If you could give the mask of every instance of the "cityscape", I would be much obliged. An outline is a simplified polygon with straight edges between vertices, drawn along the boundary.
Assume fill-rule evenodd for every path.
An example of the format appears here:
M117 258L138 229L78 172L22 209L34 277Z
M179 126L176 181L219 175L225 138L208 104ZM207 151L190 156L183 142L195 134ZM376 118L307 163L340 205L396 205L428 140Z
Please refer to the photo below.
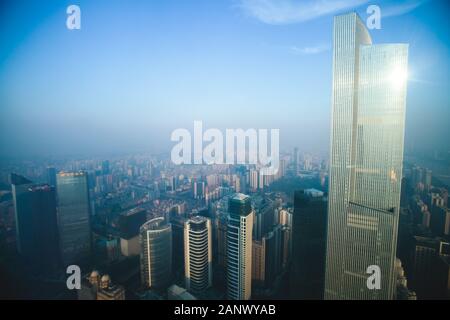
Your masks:
M271 1L233 1L229 10L247 27L242 29L243 42L255 32L286 32L290 25L306 24L311 28L300 35L310 40L310 33L324 34L330 45L289 49L293 57L274 63L288 75L286 91L293 90L296 60L301 60L313 88L304 83L302 106L297 109L294 95L263 92L282 75L282 71L266 82L249 77L265 56L279 55L280 45L272 52L245 61L249 67L227 65L237 53L218 53L215 35L211 36L209 53L219 60L204 60L204 69L195 71L204 54L188 46L185 54L158 38L161 49L150 60L167 56L174 65L169 71L154 61L141 68L129 55L146 61L145 50L138 52L130 25L145 29L148 23L156 28L161 21L149 22L143 11L151 9L169 19L194 12L183 5L177 11L175 3L154 6L140 1L124 4L113 0L108 10L88 2L45 4L38 15L50 12L47 23L35 23L27 41L41 43L43 34L58 25L57 36L31 59L47 61L49 70L28 80L38 86L37 91L27 91L23 68L39 74L41 66L30 62L10 35L0 57L0 300L209 300L220 301L299 300L450 300L450 147L449 142L450 27L432 39L415 24L415 38L404 37L407 27L397 32L408 18L426 25L429 18L435 22L431 30L450 23L446 1L382 1L378 6L366 1L318 2L285 0L280 8ZM428 66L418 52L424 37L439 44L433 56L444 64L433 71L440 86L422 80L420 71ZM60 37L73 36L74 47L52 48L58 52L79 47L107 52L105 58L90 58L86 52L59 59L42 53ZM218 24L212 27L223 42L240 45L228 36L237 32L224 16L214 16L228 1L195 4L209 11ZM203 45L190 37L210 21L201 14L186 34L174 36L183 44ZM90 24L89 19L114 16L115 9L127 16L118 28ZM123 48L103 48L82 36L91 32L122 43ZM247 89L254 85L262 106L246 106L252 98L252 88L225 101L228 90ZM69 69L78 80L60 79L60 64L80 63L79 71ZM2 16L17 15L24 3L4 5ZM308 9L308 5L324 6L322 13L290 13ZM152 70L161 80L161 86L143 74ZM154 107L137 107L142 99ZM317 68L319 80L306 67ZM197 84L204 77L210 77L211 83ZM144 78L147 86L132 86ZM168 40L177 32L166 29ZM209 104L217 93L217 107ZM316 86L317 99L309 96ZM243 57L251 49L242 46ZM218 94L215 85L226 87ZM13 25L8 18L1 25ZM425 100L437 106L422 105ZM221 54L231 55L226 62Z

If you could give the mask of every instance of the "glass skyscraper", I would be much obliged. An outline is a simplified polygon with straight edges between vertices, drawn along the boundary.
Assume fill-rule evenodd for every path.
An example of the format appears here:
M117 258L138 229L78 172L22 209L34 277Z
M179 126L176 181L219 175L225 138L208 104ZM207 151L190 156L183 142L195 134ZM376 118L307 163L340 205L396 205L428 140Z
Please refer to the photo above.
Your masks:
M251 198L246 195L238 193L233 196L229 201L229 214L227 228L227 295L229 300L247 300L251 298L252 276L252 233L254 212L251 205Z
M319 300L323 298L325 266L326 220L327 206L327 202L323 192L313 189L294 191L294 212L292 220L293 228L293 245L292 270L289 284L291 297L295 299L311 299Z
M164 290L170 285L172 266L172 228L171 224L166 222L165 218L161 217L150 220L140 227L140 235L141 253L140 257L141 273L141 282L145 288L159 289Z
M395 286L394 269L396 250L402 171L408 47L406 44L390 44L372 45L372 40L365 26L355 12L335 17L334 25L333 79L330 175L325 286L324 299L393 299ZM381 273L381 289L369 289L367 285L368 274L367 269L371 265L379 266Z
M33 270L40 274L50 274L54 273L59 265L58 235L56 205L56 197L54 187L44 184L35 184L23 177L12 173L11 180L12 190L15 214L17 241L17 249L26 262L33 265Z
M79 171L81 172L62 172L57 175L58 217L60 241L60 245L62 261L65 266L75 263L82 263L89 259L91 252L91 237L90 214L90 207L87 172Z

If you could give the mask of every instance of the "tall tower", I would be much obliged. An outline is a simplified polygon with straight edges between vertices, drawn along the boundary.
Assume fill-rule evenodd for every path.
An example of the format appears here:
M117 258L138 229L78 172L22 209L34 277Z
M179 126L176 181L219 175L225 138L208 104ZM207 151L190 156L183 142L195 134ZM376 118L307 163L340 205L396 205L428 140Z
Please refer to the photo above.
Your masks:
M12 173L11 180L16 223L17 245L18 251L23 258L29 263L33 265L33 269L42 274L49 274L55 272L59 264L58 236L55 189L47 184L35 184L23 177Z
M212 285L212 256L211 221L207 218L200 216L196 216L185 222L184 229L184 238L185 274L186 289L194 295L203 293L208 288Z
M80 172L59 172L56 179L57 188L58 206L58 217L61 255L62 261L65 266L75 263L85 262L90 257L91 251L90 205L87 172L80 171Z
M328 215L325 290L324 299L392 299L395 287L394 268L395 261L402 171L408 46L404 44L391 44L373 45L369 33L355 12L335 17L334 24L333 83L332 106L330 180ZM367 268L372 265L379 266L381 273L381 289L368 289L367 282L368 275Z
M150 220L140 227L140 233L141 253L140 257L141 273L141 281L144 287L155 289L166 289L170 284L172 268L172 228L171 224L166 222L165 218L161 217Z
M252 256L252 237L253 219L254 213L252 209L250 197L246 195L237 193L229 200L229 215L227 229L227 293L228 299L235 300L247 300L251 298Z
M318 300L323 299L325 268L325 253L326 233L327 221L326 223L327 203L323 192L313 189L294 191L293 237L293 246L292 269L290 281L291 295L293 299L311 299Z

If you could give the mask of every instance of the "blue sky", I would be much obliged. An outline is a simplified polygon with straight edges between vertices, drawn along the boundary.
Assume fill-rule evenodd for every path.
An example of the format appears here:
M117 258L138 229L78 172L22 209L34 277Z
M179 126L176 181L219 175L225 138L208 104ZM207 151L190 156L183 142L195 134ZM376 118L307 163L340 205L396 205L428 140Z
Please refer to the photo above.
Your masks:
M332 16L342 12L357 11L363 19L367 19L366 8L372 4L380 5L382 14L382 29L371 31L374 43L405 42L410 44L408 101L407 110L407 147L448 149L450 109L450 65L449 6L445 0L370 1L360 0L319 1L269 0L197 0L135 1L104 0L74 1L18 1L0 3L0 155L48 155L139 151L162 152L171 150L170 133L180 127L192 128L194 120L202 120L205 127L232 128L280 128L281 149L298 146L301 150L326 153L329 148L329 134L331 75ZM81 7L81 30L67 30L66 25L66 7L75 3Z

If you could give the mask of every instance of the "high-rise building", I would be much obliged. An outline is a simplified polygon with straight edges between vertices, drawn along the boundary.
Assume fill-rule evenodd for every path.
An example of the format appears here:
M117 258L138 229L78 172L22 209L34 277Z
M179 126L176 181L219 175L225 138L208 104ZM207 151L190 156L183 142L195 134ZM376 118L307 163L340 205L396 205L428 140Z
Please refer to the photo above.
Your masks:
M139 234L140 228L146 221L146 210L138 207L127 211L119 215L118 225L120 233L120 246L122 255L129 257L132 256L138 256L140 253L140 249Z
M119 228L120 233L122 238L129 239L139 235L139 231L141 226L146 222L146 210L138 207L127 211L120 214L118 222Z
M158 217L146 222L140 229L140 234L141 254L140 258L141 270L141 282L145 288L160 289L166 289L170 284L172 268L172 226L162 217Z
M260 184L260 174L258 170L253 170L255 169L249 171L251 172L249 173L250 177L249 176L250 182L250 187L252 192L256 192L259 188Z
M293 209L284 209L280 207L276 211L278 218L278 222L282 227L281 231L282 235L281 234L282 242L282 266L284 270L288 268L291 264L292 253L293 233L292 231L293 227Z
M253 226L253 239L257 240L261 240L263 236L272 230L275 223L274 219L275 217L275 203L270 198L257 194L259 195L252 196L252 204L254 209Z
M11 179L12 191L15 214L17 242L17 248L20 255L29 263L33 265L33 269L40 273L53 273L59 265L58 232L57 224L56 203L55 188L46 184L34 184L29 180L21 176L15 174L11 174Z
M184 228L184 235L185 279L186 289L190 292L195 295L201 294L212 285L212 250L211 227L211 221L207 218L201 216L197 216L186 221Z
M252 264L252 237L253 219L254 213L252 209L250 196L242 194L235 194L229 201L229 213L227 229L227 293L228 299L235 300L247 300L251 298Z
M437 299L448 298L449 289L450 271L448 268L448 264L450 255L450 244L439 238L432 238L416 236L414 238L412 269L412 282L411 287L416 291L418 299Z
M408 44L389 44L373 45L368 30L355 12L334 17L334 30L333 77L330 175L325 292L325 299L393 299L395 287L394 263L395 265L402 170L406 93ZM369 289L367 283L369 266L378 266L381 273L381 289Z
M298 148L296 148L298 147L294 148L293 158L294 174L295 175L297 175L299 167L299 162L298 164L299 156Z
M193 193L193 198L196 199L203 199L205 198L206 190L206 183L203 181L193 181L192 187Z
M294 194L293 236L292 268L290 285L292 297L298 299L322 299L323 295L325 272L325 252L326 238L327 216L327 202L322 191L311 189L297 191Z
M227 258L226 239L227 235L228 217L228 212L224 212L219 214L215 221L216 222L217 254L216 258L217 260L217 264L225 269L227 262Z
M169 219L172 226L172 270L175 276L178 278L178 276L184 276L185 270L185 256L184 247L185 243L184 238L185 238L184 234L184 230L186 219L184 216L173 216Z
M270 231L264 236L262 240L265 244L264 246L266 251L265 265L265 277L266 287L271 287L274 283L275 279L279 276L282 270L282 231L281 233L282 228L281 225L277 225Z
M61 255L62 261L65 266L75 263L82 263L89 259L91 252L91 236L90 213L90 206L88 185L87 172L79 171L81 172L60 172L57 177L58 212L59 234Z
M275 281L282 271L282 256L283 252L282 233L282 226L280 225L275 226L275 227L259 240L253 240L252 247L252 286L259 291L272 288Z
M448 208L444 207L436 206L432 206L431 209L431 214L430 221L429 225L434 235L441 236L449 235L450 219L450 211Z
M265 242L262 238L261 240L253 240L252 247L252 285L257 288L263 288L265 285L265 259L266 255Z

